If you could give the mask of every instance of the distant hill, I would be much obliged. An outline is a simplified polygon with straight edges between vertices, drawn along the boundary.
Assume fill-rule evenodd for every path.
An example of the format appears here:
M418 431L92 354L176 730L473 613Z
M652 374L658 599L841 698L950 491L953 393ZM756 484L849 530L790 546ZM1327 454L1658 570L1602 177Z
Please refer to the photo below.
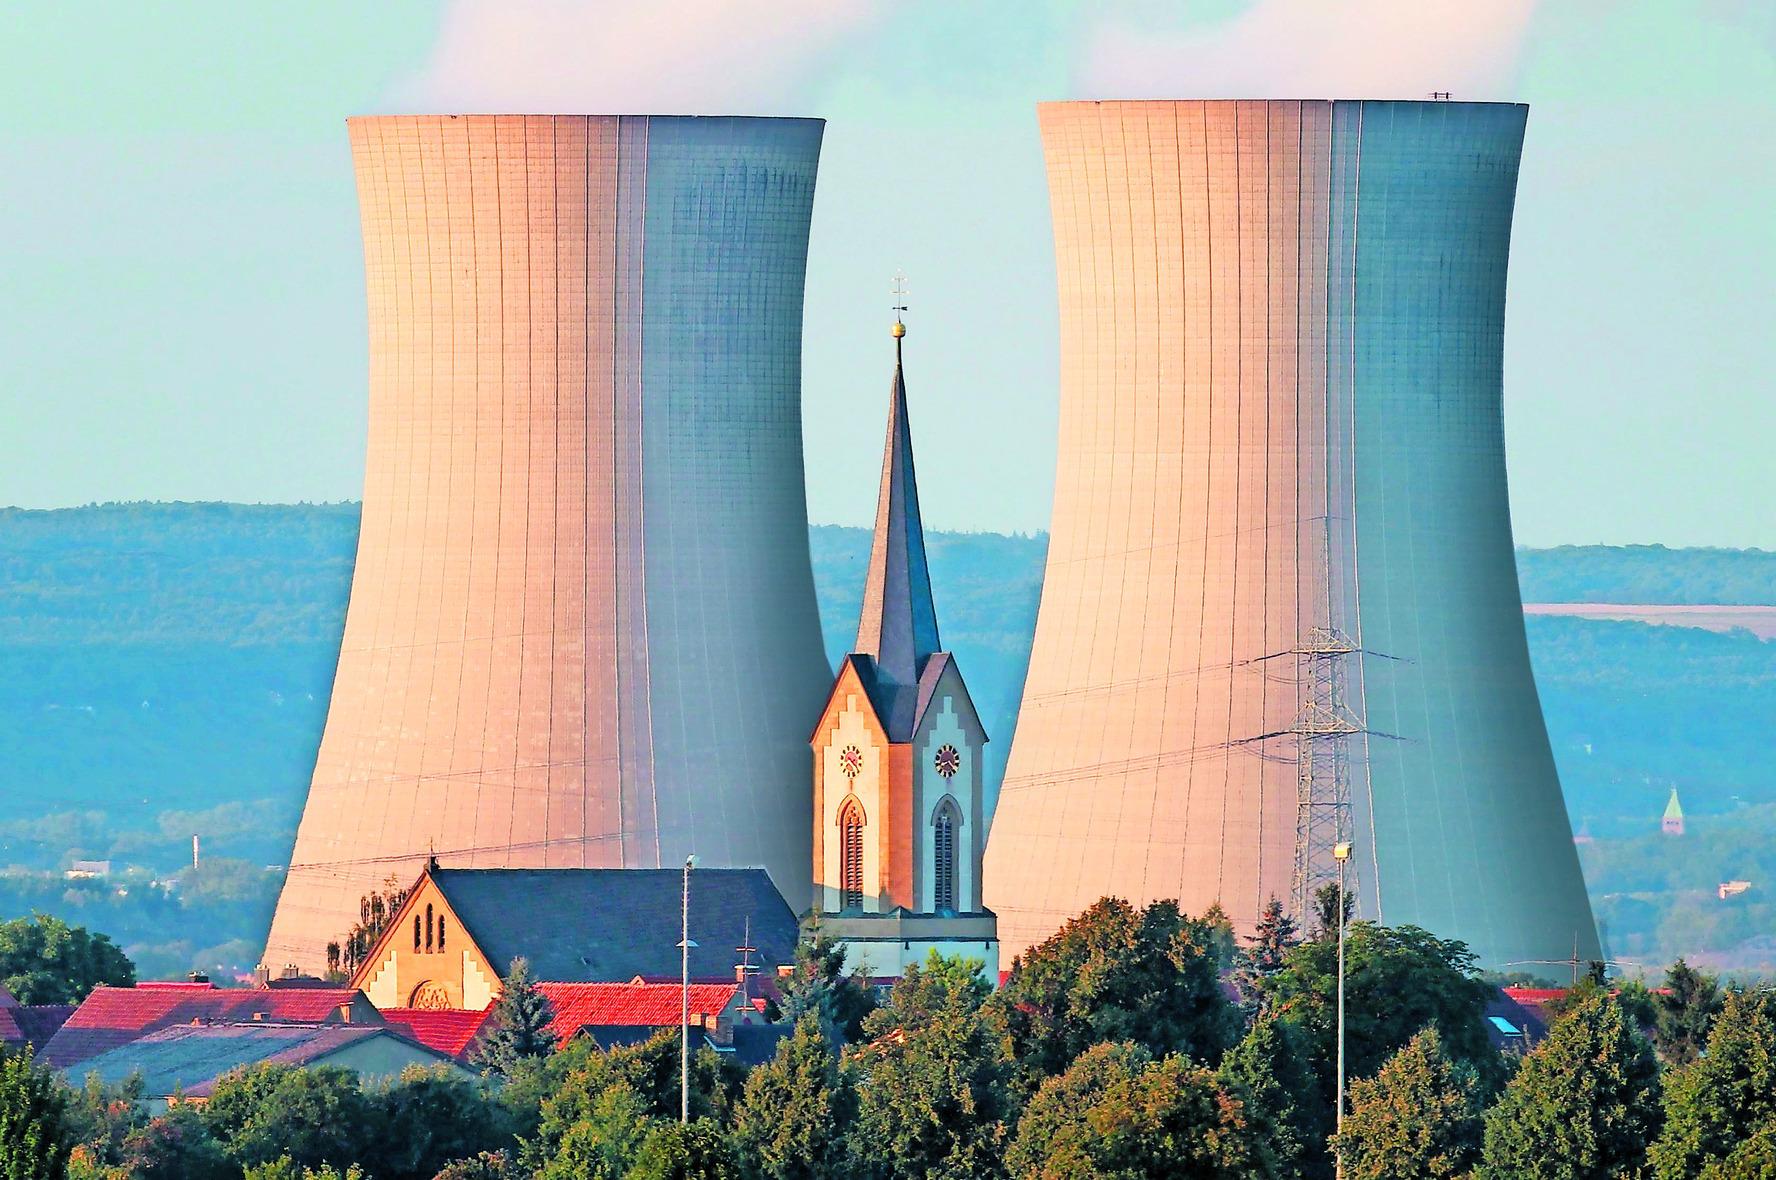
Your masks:
M356 505L137 504L50 511L0 510L0 652L11 675L0 677L0 822L67 810L104 811L118 828L154 829L163 810L196 811L243 800L264 801L265 837L250 854L274 860L284 854L318 743L349 586L358 515ZM1669 783L1682 784L1700 812L1776 799L1760 740L1776 703L1776 647L1746 635L1541 616L1528 624L1539 684L1575 818L1608 828L1657 812ZM990 733L988 774L996 779L1011 740L1039 595L1046 536L933 533L928 542L943 639L957 653ZM1776 553L1635 546L1520 551L1525 599L1539 601L1776 603ZM817 525L810 542L828 655L836 661L851 645L869 545L866 529Z

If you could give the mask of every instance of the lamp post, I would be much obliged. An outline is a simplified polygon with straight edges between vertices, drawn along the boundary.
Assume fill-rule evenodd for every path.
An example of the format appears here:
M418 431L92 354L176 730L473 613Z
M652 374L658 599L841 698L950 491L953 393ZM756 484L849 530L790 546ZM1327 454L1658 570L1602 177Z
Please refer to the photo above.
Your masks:
M681 1123L689 1123L689 1076L690 1040L688 951L697 944L689 939L688 914L690 876L696 857L692 854L685 859L681 905L681 973Z
M1345 1000L1344 989L1345 967L1346 899L1346 866L1351 850L1350 842L1339 842L1334 845L1333 856L1338 865L1337 960L1337 993L1336 1104L1335 1129L1341 1133L1345 1106ZM1336 1151L1336 1174L1342 1180L1342 1150Z

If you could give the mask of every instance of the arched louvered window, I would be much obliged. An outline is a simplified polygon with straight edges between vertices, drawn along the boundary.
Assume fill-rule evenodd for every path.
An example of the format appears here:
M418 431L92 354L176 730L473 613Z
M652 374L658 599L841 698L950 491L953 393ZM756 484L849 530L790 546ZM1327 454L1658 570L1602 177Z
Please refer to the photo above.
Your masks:
M847 802L841 810L838 821L839 833L841 910L860 910L863 905L863 869L864 817L861 808L854 799Z
M429 953L433 950L434 940L434 919L432 906L428 903L425 912L425 949Z
M437 948L439 952L445 951L445 918L440 913L437 923Z
M957 911L957 847L960 818L954 802L946 798L940 805L934 818L933 899L934 910L939 913L953 913Z
M421 918L419 914L415 913L413 920L413 950L418 953L421 949L422 943Z

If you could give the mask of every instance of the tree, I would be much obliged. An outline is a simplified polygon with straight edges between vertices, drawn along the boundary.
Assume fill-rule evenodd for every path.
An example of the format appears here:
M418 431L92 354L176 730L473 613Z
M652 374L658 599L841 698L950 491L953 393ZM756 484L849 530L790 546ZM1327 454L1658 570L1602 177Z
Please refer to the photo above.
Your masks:
M1663 1060L1671 1065L1685 1065L1698 1057L1707 1041L1710 1027L1722 1009L1723 1001L1717 979L1692 968L1680 957L1668 970L1662 992L1654 995L1655 1012L1654 1041Z
M36 913L32 918L0 923L0 983L22 1004L79 1004L97 985L132 986L135 982L135 968L129 959L103 934L91 934L83 927L71 927L59 918Z
M624 1180L628 1175L653 1120L632 1086L619 1080L594 1092L586 1092L571 1121L545 1114L543 1127L545 1136L526 1144L523 1171L542 1180Z
M87 1076L80 1088L68 1095L67 1122L77 1141L96 1164L113 1165L121 1162L124 1145L129 1135L148 1121L141 1105L144 1089L143 1080L139 1074L130 1076L120 1083L106 1084L95 1074Z
M759 1180L816 1180L841 1173L846 1153L846 1136L856 1115L856 1096L849 1070L841 1065L816 1016L810 1012L800 1020L793 1035L780 1042L773 1060L751 1070L733 1115L733 1131L738 1156L746 1174Z
M328 943L326 949L329 976L342 979L351 976L369 955L411 892L411 886L402 884L397 877L390 875L380 888L360 897L360 919L339 941Z
M508 1145L512 1140L502 1108L492 1102L483 1087L444 1067L431 1068L412 1066L392 1083L368 1092L377 1122L391 1131L377 1142L373 1159L362 1160L379 1180L428 1180L449 1162Z
M1466 1176L1479 1156L1482 1139L1481 1096L1472 1067L1449 1060L1434 1028L1426 1028L1390 1059L1372 1079L1354 1081L1350 1091L1350 1106L1334 1144L1347 1180L1428 1180Z
M473 1157L452 1161L437 1173L433 1180L520 1180L521 1173L514 1168L508 1153L502 1150L495 1152L482 1152Z
M784 1017L795 1023L811 1012L821 1021L824 1034L834 1044L853 1043L861 1037L863 1021L876 1007L875 997L860 969L845 970L845 948L826 933L817 914L812 914L803 922L791 973L782 983Z
M355 1072L335 1065L298 1068L266 1063L226 1074L216 1085L204 1110L204 1120L232 1160L243 1168L275 1164L286 1156L294 1167L317 1170L328 1164L346 1168L372 1153L379 1137L374 1107L359 1088Z
M1261 1146L1260 1174L1268 1180L1280 1180L1329 1171L1329 1157L1324 1146L1331 1129L1331 1106L1314 1100L1318 1087L1298 1030L1288 1022L1261 1014L1239 1043L1225 1055L1217 1073L1222 1089L1240 1101L1255 1141Z
M0 1180L61 1180L66 1175L69 1157L76 1142L67 1120L67 1100L50 1070L38 1067L26 1053L0 1052Z
M1055 1075L1092 1044L1127 1040L1157 1055L1180 1053L1213 1065L1237 1036L1237 1019L1220 986L1214 929L1207 923L1184 916L1172 901L1156 901L1140 911L1120 898L1101 899L1015 963L1001 998L1008 1009L1016 1056L1032 1087L1044 1076Z
M850 1153L859 1175L880 1180L993 1177L1001 1174L1001 1158L1009 1113L1009 1056L1004 1029L967 988L950 990L940 1006L918 1025L893 1027L878 1040L862 1047L853 1058L863 1078L858 1087L858 1111Z
M1502 1075L1502 1067L1486 1036L1482 1015L1494 992L1474 972L1475 957L1463 942L1440 939L1415 926L1387 927L1359 920L1347 928L1345 990L1347 1077L1371 1076L1425 1025L1435 1026L1446 1054L1475 1067L1483 1086L1492 1087ZM1267 1010L1296 1023L1303 1030L1325 1102L1332 1103L1337 1018L1337 948L1331 943L1317 939L1287 950L1284 969L1268 978L1264 984Z
M166 1113L130 1133L123 1143L121 1166L130 1180L226 1180L239 1174L208 1130L196 1108L187 1104L178 1104L169 1108Z
M1014 1178L1138 1180L1179 1176L1217 1180L1261 1175L1254 1135L1244 1121L1241 1104L1221 1090L1212 1073L1176 1055L1155 1062L1145 1050L1128 1043L1105 1043L1086 1050L1063 1074L1045 1081L1024 1113L1007 1156L1007 1173Z
M1776 992L1730 993L1706 1043L1707 1053L1667 1075L1665 1091L1665 1126L1649 1155L1653 1175L1661 1180L1698 1176L1709 1166L1723 1166L1736 1149L1761 1134L1776 1134Z
M1250 940L1250 945L1239 953L1236 965L1235 982L1242 1000L1248 1003L1262 1002L1263 982L1283 968L1286 951L1300 941L1296 924L1288 915L1280 901L1272 895L1262 911Z
M1314 893L1313 905L1316 922L1316 939L1336 942L1338 931L1338 923L1341 899L1344 918L1347 928L1355 913L1356 895L1346 890L1341 890L1338 882L1334 881L1320 886Z
M1660 1123L1657 1065L1650 1046L1620 1006L1604 994L1596 994L1555 1022L1544 1041L1523 1059L1519 1070L1485 1118L1482 1163L1477 1174L1485 1180L1515 1180L1525 1176L1546 1180L1603 1180L1636 1175Z
M720 1126L709 1120L700 1119L688 1123L672 1120L656 1120L650 1125L626 1180L739 1180L740 1173Z
M531 979L528 960L519 957L512 960L503 982L502 992L489 1021L489 1030L482 1037L471 1058L474 1063L503 1076L510 1074L523 1059L544 1057L554 1051L557 1041L551 1026L555 1018L552 1006Z

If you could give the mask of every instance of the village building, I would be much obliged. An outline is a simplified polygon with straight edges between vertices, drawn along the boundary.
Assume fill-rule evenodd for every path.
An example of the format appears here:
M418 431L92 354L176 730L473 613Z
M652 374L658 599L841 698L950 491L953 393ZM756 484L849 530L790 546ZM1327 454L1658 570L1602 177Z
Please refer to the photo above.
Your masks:
M896 355L876 521L855 650L846 656L812 737L814 796L813 871L815 903L824 931L844 945L848 963L877 979L893 979L934 951L981 960L988 979L998 978L997 920L981 903L981 870L985 839L982 788L982 754L987 738L953 655L941 648L923 537L901 357L905 326L897 320L894 329Z
M8 1050L41 1049L76 1010L74 1005L25 1005L20 1003L12 993L0 984L0 1049Z
M513 959L527 958L532 980L551 984L679 981L681 968L679 947L683 878L679 869L453 869L431 861L350 980L378 1009L481 1010L497 1000ZM799 929L796 918L763 869L699 869L691 872L689 893L690 977L697 982L735 984L743 961L767 974L792 962Z
M1680 803L1677 789L1673 787L1662 817L1661 828L1663 834L1669 836L1682 836L1685 832L1685 817Z

